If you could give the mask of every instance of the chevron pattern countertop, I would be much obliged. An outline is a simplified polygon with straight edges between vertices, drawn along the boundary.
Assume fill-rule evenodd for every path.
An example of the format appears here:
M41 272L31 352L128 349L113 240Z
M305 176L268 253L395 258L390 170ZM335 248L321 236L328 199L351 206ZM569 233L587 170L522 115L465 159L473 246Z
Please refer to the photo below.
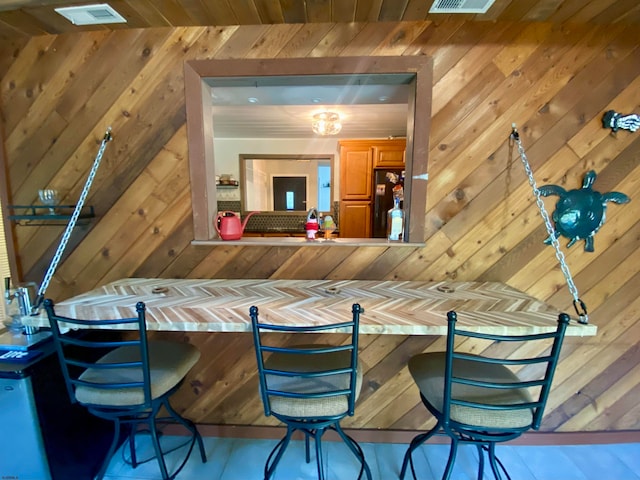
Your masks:
M557 309L504 284L495 282L439 282L358 280L160 279L129 278L116 281L56 304L56 312L61 315L80 318L117 318L135 316L135 303L142 301L147 304L147 321L149 330L180 331L250 332L249 307L257 305L262 321L281 324L310 325L350 320L352 305L358 302L364 309L360 324L360 334L446 335L446 311L457 310L460 325L474 331L521 334L554 330L558 313ZM572 322L566 333L573 336L593 336L597 330L596 325L583 325ZM31 322L45 327L48 323L44 313Z

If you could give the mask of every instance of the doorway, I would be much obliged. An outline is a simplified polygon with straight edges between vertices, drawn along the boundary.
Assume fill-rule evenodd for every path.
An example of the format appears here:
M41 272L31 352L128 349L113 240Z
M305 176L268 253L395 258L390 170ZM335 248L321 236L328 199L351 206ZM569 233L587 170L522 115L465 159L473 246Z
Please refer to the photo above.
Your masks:
M307 191L306 187L307 177L272 176L274 211L307 211L306 205Z

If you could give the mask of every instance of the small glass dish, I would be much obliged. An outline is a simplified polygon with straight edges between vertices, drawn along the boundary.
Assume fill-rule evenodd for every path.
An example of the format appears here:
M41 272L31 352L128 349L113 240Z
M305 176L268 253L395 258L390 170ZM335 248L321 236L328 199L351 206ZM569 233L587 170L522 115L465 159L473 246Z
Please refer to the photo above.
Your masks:
M58 198L58 194L57 190L53 189L39 189L38 194L39 198L42 204L49 206L49 210L51 214L55 214L55 207L58 203L59 199Z

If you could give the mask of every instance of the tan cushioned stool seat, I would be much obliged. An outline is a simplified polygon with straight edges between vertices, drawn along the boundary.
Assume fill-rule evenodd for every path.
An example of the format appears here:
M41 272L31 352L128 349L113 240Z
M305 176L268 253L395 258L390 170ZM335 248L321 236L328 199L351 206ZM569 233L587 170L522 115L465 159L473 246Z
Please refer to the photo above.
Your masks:
M423 395L438 411L442 412L443 406L446 355L445 352L419 354L411 358L408 365L411 374ZM533 420L533 413L530 408L495 411L452 404L450 408L450 417L453 421L469 425L499 428L517 428L530 426ZM528 390L521 388L499 390L452 383L452 399L471 401L481 403L502 405L523 403L532 401ZM454 359L454 377L485 381L514 382L519 381L518 377L509 369L501 365L482 364L464 359Z
M180 382L199 359L200 351L190 344L158 340L148 342L152 398L156 398L168 391ZM76 397L80 403L97 405L114 406L140 405L144 403L144 393L142 388L128 388L108 390L83 386L79 386L76 390ZM128 382L143 381L142 369L132 368L118 368L101 370L89 368L78 378L82 380L96 383L117 382ZM95 363L139 361L139 348L134 346L125 346L116 349L106 354Z
M295 418L305 418L341 415L348 411L348 395L341 395L319 398L300 399L270 395L271 410L275 413ZM301 372L312 372L349 367L351 356L350 350L319 355L273 354L266 359L265 364L265 369L274 369L293 370ZM317 393L340 389L349 389L350 374L342 374L317 378L286 377L266 374L267 388L299 393ZM359 395L362 383L362 373L361 362L358 361L356 381L356 401ZM326 347L330 345L301 345L296 348L312 348Z

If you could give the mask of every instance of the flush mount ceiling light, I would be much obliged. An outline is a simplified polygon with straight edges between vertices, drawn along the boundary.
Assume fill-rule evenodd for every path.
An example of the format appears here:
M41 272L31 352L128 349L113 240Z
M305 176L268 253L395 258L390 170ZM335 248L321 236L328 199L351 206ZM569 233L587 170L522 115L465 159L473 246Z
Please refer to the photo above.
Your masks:
M313 132L319 135L334 135L340 132L342 126L340 122L340 117L336 112L325 111L313 115L312 128Z
M123 17L108 4L94 4L72 7L55 8L55 11L66 18L75 25L89 25L115 23L126 23L126 19Z
M428 13L486 13L488 9L492 6L495 0L435 0Z

